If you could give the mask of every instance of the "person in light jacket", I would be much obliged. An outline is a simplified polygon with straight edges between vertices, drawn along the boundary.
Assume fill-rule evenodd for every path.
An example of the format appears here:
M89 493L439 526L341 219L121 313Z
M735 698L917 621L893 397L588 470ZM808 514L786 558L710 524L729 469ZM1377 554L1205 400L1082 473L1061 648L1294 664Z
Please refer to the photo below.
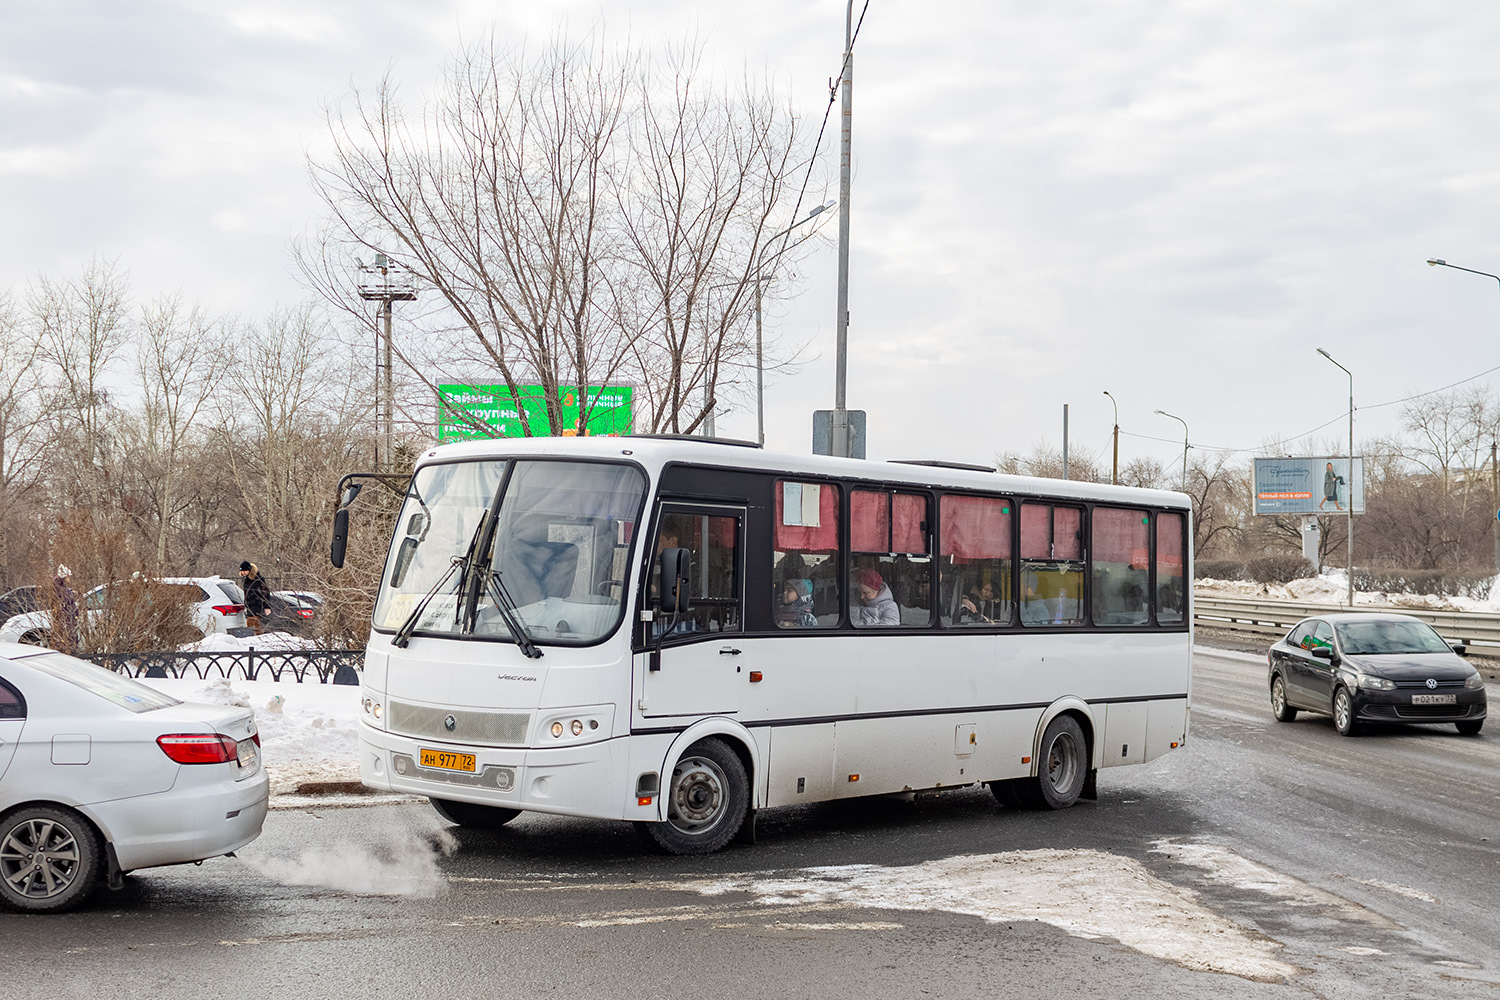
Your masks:
M890 589L876 570L868 567L855 572L856 591L860 605L855 623L862 626L900 625L900 613Z

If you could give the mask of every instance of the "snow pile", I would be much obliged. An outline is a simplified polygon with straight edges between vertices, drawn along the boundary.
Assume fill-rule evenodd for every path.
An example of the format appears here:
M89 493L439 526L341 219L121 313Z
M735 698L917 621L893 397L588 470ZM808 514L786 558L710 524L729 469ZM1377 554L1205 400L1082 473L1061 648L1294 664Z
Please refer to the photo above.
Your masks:
M246 652L253 648L258 651L304 650L317 648L317 644L312 640L281 632L270 632L243 637L222 633L208 634L200 641L179 647L181 652Z
M793 877L771 878L747 875L706 882L670 883L669 887L712 895L745 891L767 906L936 910L973 915L990 922L1035 920L1048 923L1081 937L1114 939L1132 949L1194 970L1220 972L1258 981L1282 982L1297 971L1275 957L1282 945L1210 911L1190 891L1155 877L1137 861L1098 851L1076 849L1019 851L990 855L951 857L900 869L870 864L807 869Z
M1296 580L1284 585L1209 578L1194 579L1194 592L1210 595L1343 605L1348 597L1347 574L1341 570L1328 570L1318 577ZM1403 608L1418 610L1464 612L1500 612L1500 576L1496 577L1487 600L1481 601L1456 596L1420 595L1356 591L1353 598L1356 606Z

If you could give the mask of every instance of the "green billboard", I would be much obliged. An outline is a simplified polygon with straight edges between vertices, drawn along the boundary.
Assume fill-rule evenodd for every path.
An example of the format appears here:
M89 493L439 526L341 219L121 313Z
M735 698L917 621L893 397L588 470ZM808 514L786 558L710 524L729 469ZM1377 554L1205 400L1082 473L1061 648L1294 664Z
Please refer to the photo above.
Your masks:
M525 436L521 415L525 414L532 436L576 436L579 432L580 394L576 387L562 387L556 391L563 427L552 429L548 418L545 391L541 385L520 385L519 399L512 396L505 385L442 384L438 386L438 440L443 443L481 438L518 437ZM587 417L583 433L587 436L610 436L630 433L633 428L633 388L629 386L593 386L587 390L584 407Z

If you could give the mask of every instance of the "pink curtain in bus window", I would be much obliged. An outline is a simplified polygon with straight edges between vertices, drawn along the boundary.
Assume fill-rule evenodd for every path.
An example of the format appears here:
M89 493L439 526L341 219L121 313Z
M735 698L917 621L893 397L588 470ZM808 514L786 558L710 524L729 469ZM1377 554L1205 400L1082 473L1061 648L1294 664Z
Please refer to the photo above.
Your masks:
M1135 568L1146 569L1149 538L1146 512L1103 508L1093 510L1093 552L1095 561L1128 564Z
M710 518L710 528L713 544L721 548L733 549L737 543L737 518L716 516Z
M1082 558L1082 540L1081 535L1082 513L1078 508L1056 507L1054 511L1053 530L1053 558L1076 560Z
M781 481L777 481L775 489L775 512L774 549L783 552L795 551L813 553L828 553L838 551L838 488L825 484L820 485L819 510L819 526L789 525L783 523L784 494Z
M928 518L926 497L907 494L894 494L892 508L893 519L892 551L898 553L926 555L928 551L927 536L925 524Z
M889 518L889 494L864 490L854 490L851 495L851 542L853 551L885 553L890 551Z
M1158 571L1160 576L1164 571L1170 576L1181 576L1183 572L1183 520L1181 514L1157 514L1157 537Z
M941 499L941 554L964 560L991 559L1006 559L1010 557L1009 502L991 498L946 496Z
M1025 559L1051 559L1050 540L1050 515L1051 509L1047 504L1021 504L1020 515L1020 558Z

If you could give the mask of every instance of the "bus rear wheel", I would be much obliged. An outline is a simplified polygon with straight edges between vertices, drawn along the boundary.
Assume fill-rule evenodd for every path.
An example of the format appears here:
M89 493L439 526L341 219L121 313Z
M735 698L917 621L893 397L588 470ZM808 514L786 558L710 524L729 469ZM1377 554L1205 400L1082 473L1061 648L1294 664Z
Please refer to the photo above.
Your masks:
M740 758L725 742L717 738L708 738L691 745L674 768L665 793L667 812L666 822L638 823L638 827L664 851L680 855L713 853L724 847L738 832L746 817L749 799L748 779Z
M1071 715L1061 715L1051 721L1044 731L1038 754L1038 773L1036 778L1020 787L1032 808L1057 810L1071 807L1079 799L1087 777L1088 765L1087 741L1080 725Z
M520 815L520 810L502 807L492 806L435 798L428 798L437 813L449 822L465 828L484 829L498 828L510 822Z

